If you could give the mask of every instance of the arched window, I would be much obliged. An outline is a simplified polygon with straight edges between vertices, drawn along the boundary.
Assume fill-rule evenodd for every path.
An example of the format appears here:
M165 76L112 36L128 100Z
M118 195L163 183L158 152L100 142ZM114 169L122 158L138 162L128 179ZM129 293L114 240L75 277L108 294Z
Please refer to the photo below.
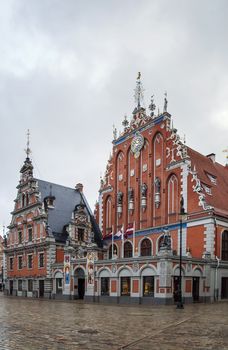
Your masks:
M107 198L106 205L106 232L107 234L111 232L112 230L112 200L110 196Z
M128 240L126 243L125 241L124 248L124 257L127 258L132 257L132 245Z
M22 207L26 206L25 205L25 194L23 192L22 197Z
M117 184L123 180L124 164L124 155L122 151L120 151L117 157ZM117 186L118 188L119 190L119 186Z
M163 136L159 133L158 132L154 138L154 142L153 140L154 146L154 169L159 168L161 165L162 167L163 157Z
M224 260L228 261L228 232L227 230L223 232L222 237L222 260Z
M113 244L113 256L117 256L117 248L116 244ZM112 259L112 243L109 248L109 259Z
M152 251L151 247L152 249L151 241L147 238L146 238L142 240L141 245L141 254L139 255L144 256L150 256L152 255Z
M29 203L29 194L27 192L26 197L26 207Z
M178 216L178 180L176 176L174 175L173 175L169 178L168 185L168 222L174 222L177 220Z

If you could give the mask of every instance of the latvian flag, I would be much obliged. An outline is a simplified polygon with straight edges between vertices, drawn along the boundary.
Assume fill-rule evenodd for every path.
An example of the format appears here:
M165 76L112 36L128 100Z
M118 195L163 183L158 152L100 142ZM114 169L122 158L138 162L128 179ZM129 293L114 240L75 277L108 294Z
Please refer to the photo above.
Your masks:
M115 234L115 237L121 237L123 240L123 225L120 230Z
M130 235L134 233L134 224L133 223L129 223L125 232L124 237L127 238L129 234Z

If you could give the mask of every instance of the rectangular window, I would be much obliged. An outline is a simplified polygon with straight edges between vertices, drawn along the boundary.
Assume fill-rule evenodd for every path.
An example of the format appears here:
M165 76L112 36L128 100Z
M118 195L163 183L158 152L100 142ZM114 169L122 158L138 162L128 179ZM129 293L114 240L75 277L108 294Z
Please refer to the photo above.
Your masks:
M109 277L101 277L101 295L109 295L109 279L110 281Z
M9 262L10 270L13 270L13 262L14 260L13 259L15 258L11 257L10 256Z
M22 280L18 280L18 291L22 291Z
M154 295L154 276L144 276L143 279L143 296L148 296L153 297Z
M22 233L20 230L18 233L18 244L22 244Z
M28 227L28 241L30 241L31 242L33 238L33 234L31 226L29 229Z
M18 268L19 270L22 269L23 265L22 267L22 256L18 256Z
M78 241L79 241L83 242L84 240L84 229L78 228Z
M33 291L33 280L32 279L28 279L28 291L31 292Z
M40 253L39 256L39 266L40 268L44 267L44 253Z
M28 260L28 268L30 268L31 270L33 261L32 257L32 254L27 256Z
M131 286L131 281L130 277L121 277L121 296L130 296Z

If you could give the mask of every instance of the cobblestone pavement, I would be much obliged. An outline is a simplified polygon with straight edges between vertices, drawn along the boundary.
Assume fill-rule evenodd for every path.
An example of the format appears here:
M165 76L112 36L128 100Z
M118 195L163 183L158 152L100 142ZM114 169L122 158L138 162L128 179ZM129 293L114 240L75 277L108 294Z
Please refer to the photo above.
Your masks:
M29 349L40 350L45 349L103 349L166 350L181 349L185 350L202 349L214 349L219 350L228 349L228 302L223 302L216 304L200 304L186 305L184 310L178 310L173 306L134 306L91 304L87 304L79 301L71 302L25 299L13 297L5 297L0 294L0 350Z

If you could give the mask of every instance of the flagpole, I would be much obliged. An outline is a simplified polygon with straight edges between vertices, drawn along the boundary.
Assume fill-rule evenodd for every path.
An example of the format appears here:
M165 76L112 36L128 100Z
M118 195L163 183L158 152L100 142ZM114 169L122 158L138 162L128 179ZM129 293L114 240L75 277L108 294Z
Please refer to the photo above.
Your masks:
M133 227L133 258L135 255L135 222L134 220Z
M122 237L121 235L122 241L122 258L124 258L124 225L122 225Z
M112 259L113 261L114 247L114 235L113 224L112 226Z

